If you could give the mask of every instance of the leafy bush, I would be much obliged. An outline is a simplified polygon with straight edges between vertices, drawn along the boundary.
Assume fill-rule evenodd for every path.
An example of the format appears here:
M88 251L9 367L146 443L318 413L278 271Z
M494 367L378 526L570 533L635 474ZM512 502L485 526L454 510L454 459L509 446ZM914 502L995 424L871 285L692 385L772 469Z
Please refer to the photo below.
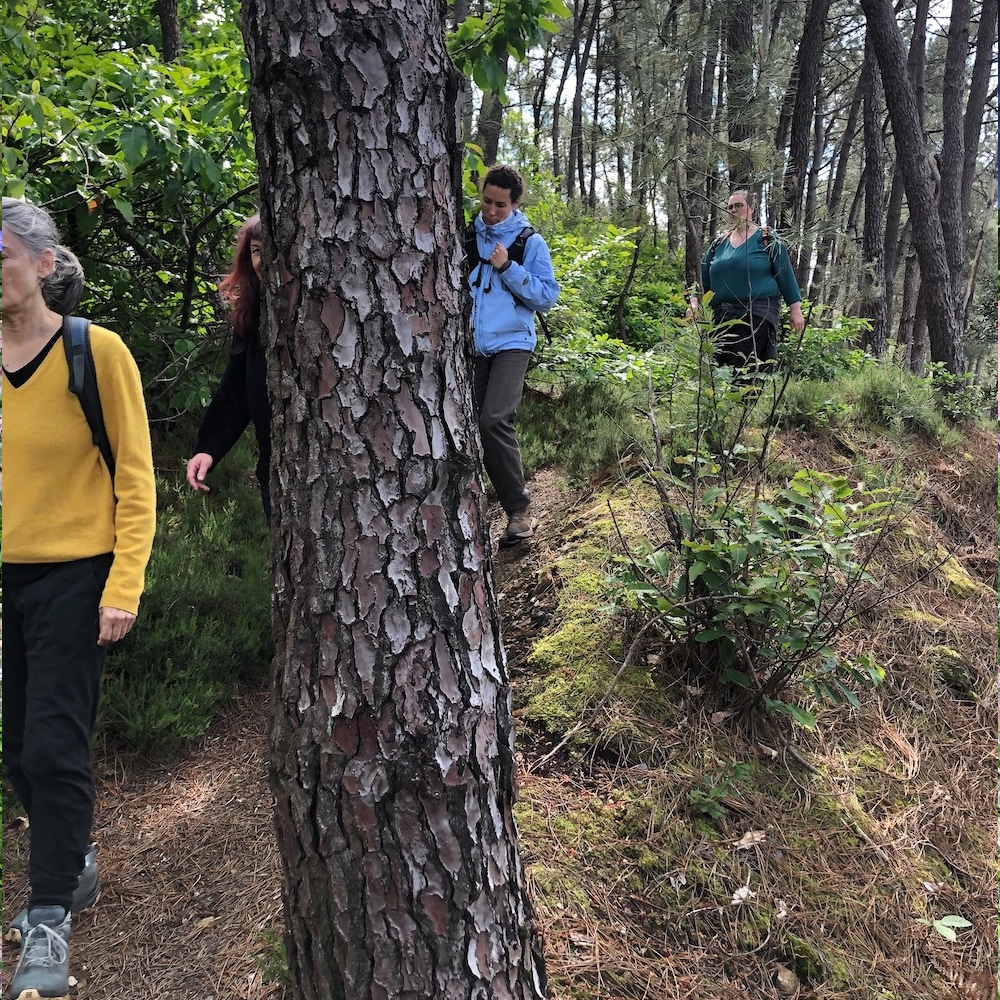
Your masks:
M202 734L215 718L220 707L242 685L258 685L268 672L272 646L269 601L271 586L267 561L267 541L249 446L241 443L214 473L211 494L195 494L185 484L180 470L158 476L158 527L138 619L130 634L108 657L98 727L105 737L142 749L181 744Z
M170 416L202 402L208 389L201 370L210 333L224 326L224 311L214 287L231 254L232 240L238 221L255 208L257 168L247 114L247 63L237 21L210 10L193 12L186 29L211 32L204 43L188 45L178 61L164 63L153 49L156 18L132 16L127 8L80 5L11 5L4 33L6 62L2 80L5 195L26 197L51 211L68 246L79 256L88 279L81 312L124 336L145 377L148 404L155 417Z
M669 393L657 393L650 383L648 412L652 422L653 450L647 453L647 479L659 497L663 534L631 548L618 575L622 602L649 618L645 626L656 625L679 654L703 676L743 690L735 702L741 711L759 708L788 715L807 727L815 723L810 709L794 700L796 685L820 699L856 704L855 686L866 681L880 682L882 670L864 657L851 662L837 655L834 642L848 615L849 597L870 583L862 553L893 520L900 496L892 489L865 491L834 475L797 469L783 485L770 481L768 451L790 374L742 386L711 362L711 336L704 331L695 356L693 344L678 349L679 367L695 374L677 381Z
M840 478L810 470L800 470L785 487L767 495L760 484L736 489L715 483L716 468L701 461L705 482L656 470L652 475L660 493L669 539L633 554L620 577L626 591L659 617L665 631L686 649L690 659L723 683L736 685L748 692L743 708L761 704L767 711L788 714L807 727L815 723L810 710L786 700L786 690L798 680L819 699L858 704L852 686L863 680L881 681L881 672L871 661L847 662L835 653L832 644L846 615L844 595L870 579L855 555L859 542L880 530L895 499L889 494L865 497Z
M983 417L991 398L991 393L981 385L976 384L975 376L972 372L961 376L950 373L943 363L932 363L927 366L927 375L930 380L935 401L944 416L955 424L969 423Z
M779 340L779 358L798 378L828 382L846 373L859 370L871 359L856 345L868 324L867 320L845 317L840 317L829 327L815 325L811 320L818 319L819 307L808 308L810 322L800 336L783 333Z
M940 440L946 432L944 421L933 400L929 380L909 375L889 362L870 364L860 371L856 380L844 384L842 391L850 403L855 417L860 421L876 427L883 427L897 432L912 431L919 433L929 440Z
M641 242L637 250L638 229L621 229L607 222L596 233L592 222L585 232L565 232L545 236L552 252L554 270L561 286L559 302L551 314L553 329L566 336L579 335L617 339L634 348L649 348L663 339L665 316L684 307L678 261L650 243Z

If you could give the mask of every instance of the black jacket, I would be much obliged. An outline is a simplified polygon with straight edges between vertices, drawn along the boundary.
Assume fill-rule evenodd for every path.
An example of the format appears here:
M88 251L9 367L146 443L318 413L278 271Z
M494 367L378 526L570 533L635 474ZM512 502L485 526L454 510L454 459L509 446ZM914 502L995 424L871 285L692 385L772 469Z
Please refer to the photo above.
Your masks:
M270 516L269 475L270 459L270 425L271 413L266 388L266 365L259 334L259 324L254 324L253 331L243 344L234 339L233 349L219 385L201 423L195 448L195 453L204 452L212 456L214 465L218 464L235 444L249 423L253 424L258 444L258 459L256 471L266 518Z

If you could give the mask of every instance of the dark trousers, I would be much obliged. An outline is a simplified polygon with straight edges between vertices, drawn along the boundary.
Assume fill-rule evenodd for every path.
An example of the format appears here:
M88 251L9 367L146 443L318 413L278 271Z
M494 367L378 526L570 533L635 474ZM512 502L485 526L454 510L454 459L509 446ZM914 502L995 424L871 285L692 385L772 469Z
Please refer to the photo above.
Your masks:
M26 809L31 834L29 906L59 905L68 909L84 863L92 826L95 794L89 741L96 718L105 648L97 645L99 600L113 559L111 554L86 559L50 564L3 564L3 763L16 794Z
M509 350L485 357L476 356L474 360L474 395L483 450L485 468L501 506L509 516L529 506L529 496L525 488L520 451L514 425L517 406L522 396L525 376L531 356L531 351Z
M720 329L714 356L717 366L728 366L734 369L738 381L745 382L774 371L777 366L777 340L776 329L773 323L750 316L743 320L731 321Z

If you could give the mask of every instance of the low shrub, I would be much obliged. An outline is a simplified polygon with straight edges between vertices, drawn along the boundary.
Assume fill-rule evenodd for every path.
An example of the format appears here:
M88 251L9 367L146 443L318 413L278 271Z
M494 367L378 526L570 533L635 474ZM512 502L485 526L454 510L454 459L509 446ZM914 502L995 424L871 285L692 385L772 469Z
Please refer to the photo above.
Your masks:
M271 585L267 556L267 538L249 445L241 442L212 475L212 492L206 495L192 492L184 481L179 458L163 462L157 479L158 526L139 615L130 635L112 650L107 660L98 730L103 738L137 749L180 745L202 734L216 717L221 706L242 686L259 685L267 675L273 646L269 608Z

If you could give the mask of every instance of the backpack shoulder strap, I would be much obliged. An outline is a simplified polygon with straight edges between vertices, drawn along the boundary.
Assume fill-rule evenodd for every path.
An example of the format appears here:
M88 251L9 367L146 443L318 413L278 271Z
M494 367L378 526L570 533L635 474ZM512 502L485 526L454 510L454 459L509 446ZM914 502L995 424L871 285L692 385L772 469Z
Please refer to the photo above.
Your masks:
M777 278L778 268L776 258L776 249L780 244L780 240L768 226L761 226L760 228L763 245L768 255L772 272Z
M78 397L92 434L92 441L99 449L113 481L115 473L115 463L105 426L96 375L96 370L90 343L90 322L86 319L74 316L66 316L63 320L62 336L69 370L69 391Z
M474 224L470 223L465 229L464 240L464 249L467 269L470 271L481 261L478 250L478 242Z
M517 263L523 265L525 247L528 240L536 232L529 224L520 231L515 239L508 248L508 258Z
M723 234L715 236L708 249L707 260L709 267L714 259L714 257L718 248L725 239L727 234Z

